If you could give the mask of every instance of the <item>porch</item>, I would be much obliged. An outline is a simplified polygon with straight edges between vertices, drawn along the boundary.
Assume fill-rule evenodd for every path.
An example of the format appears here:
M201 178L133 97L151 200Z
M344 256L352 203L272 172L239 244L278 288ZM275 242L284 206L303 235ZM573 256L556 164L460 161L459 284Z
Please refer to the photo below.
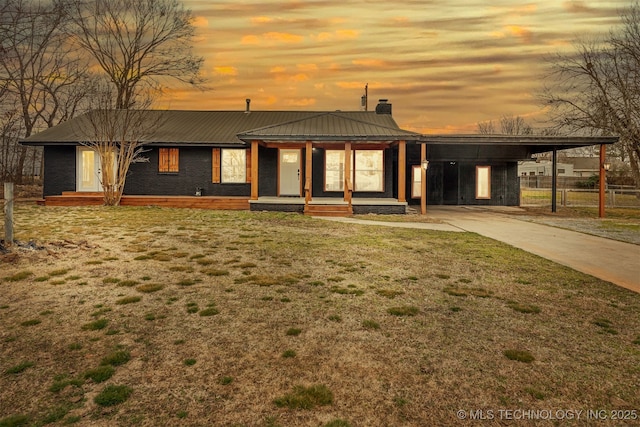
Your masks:
M406 214L407 202L401 202L393 198L352 198L350 202L337 197L315 197L306 203L305 197L280 197L262 196L255 200L249 200L250 211L266 211L295 212L313 216L350 216L356 214L366 214L370 213L385 214Z

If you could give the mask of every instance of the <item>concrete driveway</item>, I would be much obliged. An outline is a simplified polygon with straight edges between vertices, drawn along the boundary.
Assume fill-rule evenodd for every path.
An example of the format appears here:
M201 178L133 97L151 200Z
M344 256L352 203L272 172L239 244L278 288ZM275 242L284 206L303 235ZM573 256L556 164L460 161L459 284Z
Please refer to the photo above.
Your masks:
M441 224L419 223L386 223L348 218L334 219L376 225L449 231L462 231L473 232L502 242L601 279L640 293L640 246L517 219L508 215L519 208L447 206L428 207L427 216L441 221Z

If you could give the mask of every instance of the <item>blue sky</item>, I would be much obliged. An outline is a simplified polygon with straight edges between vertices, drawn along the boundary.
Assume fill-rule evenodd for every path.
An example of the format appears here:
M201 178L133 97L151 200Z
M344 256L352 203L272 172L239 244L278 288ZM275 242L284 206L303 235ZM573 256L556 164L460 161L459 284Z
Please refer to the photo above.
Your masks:
M536 127L545 114L534 95L542 84L545 73L545 58L559 51L571 51L573 41L580 37L592 38L604 35L619 23L620 9L630 4L628 0L545 0L526 2L508 0L474 1L407 0L403 1L351 0L272 1L268 0L228 1L188 0L184 4L194 12L197 29L196 52L205 57L204 73L211 89L203 92L182 87L168 92L161 106L177 109L206 109L239 110L245 107L245 98L251 98L253 110L358 110L365 83L369 83L369 108L373 109L379 98L387 98L393 105L393 115L402 128L432 133L473 133L477 122L500 118L504 114L522 115Z

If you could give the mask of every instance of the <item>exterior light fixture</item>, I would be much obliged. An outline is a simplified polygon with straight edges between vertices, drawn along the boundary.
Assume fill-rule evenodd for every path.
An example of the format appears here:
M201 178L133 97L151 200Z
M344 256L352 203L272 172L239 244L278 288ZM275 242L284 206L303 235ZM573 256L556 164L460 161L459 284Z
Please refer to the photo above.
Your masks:
M422 159L421 165L424 170L427 170L429 165L429 161L425 159L423 161Z
M607 162L605 164L604 162L602 166L605 171L609 171L611 166L611 164Z

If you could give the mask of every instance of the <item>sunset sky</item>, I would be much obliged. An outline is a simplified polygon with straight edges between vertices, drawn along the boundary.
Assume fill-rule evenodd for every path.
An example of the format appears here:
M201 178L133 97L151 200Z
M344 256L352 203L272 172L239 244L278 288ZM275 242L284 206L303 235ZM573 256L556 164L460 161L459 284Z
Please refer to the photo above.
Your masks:
M504 114L522 115L535 127L541 126L542 109L535 96L545 73L544 59L555 52L571 50L571 43L578 37L603 35L619 23L619 10L630 4L630 0L544 0L525 2L514 0L407 0L401 1L349 0L272 1L268 0L185 0L184 4L193 11L198 32L195 51L206 58L203 71L211 90L203 92L180 88L168 94L163 106L174 109L240 110L245 108L245 98L251 98L253 110L359 110L365 84L369 83L369 110L374 109L379 98L387 98L393 105L393 116L402 128L427 133L475 133L477 122L500 118Z

